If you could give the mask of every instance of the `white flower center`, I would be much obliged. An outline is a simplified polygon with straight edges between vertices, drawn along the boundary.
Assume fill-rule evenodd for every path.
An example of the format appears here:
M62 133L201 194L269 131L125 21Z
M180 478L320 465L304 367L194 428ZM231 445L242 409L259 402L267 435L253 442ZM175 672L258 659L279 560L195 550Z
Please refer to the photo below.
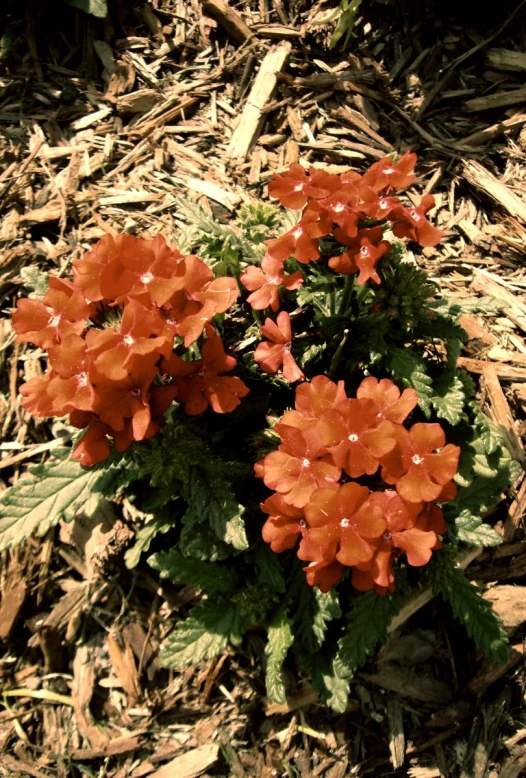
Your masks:
M416 454L412 457L412 461L415 465L419 465L423 462L423 458L421 457L417 454Z
M364 257L369 255L369 248L366 246L362 246L360 250L360 255L364 256Z
M353 433L348 436L348 440L351 442L357 442L358 440L358 435L354 433Z
M302 467L307 468L309 467L311 463L309 459L305 458L302 461Z
M422 220L423 216L414 209L409 210L409 215L417 222Z
M345 528L349 527L351 523L349 519L345 517L346 518L342 518L340 522L340 526L341 528Z
M128 346L133 344L134 342L134 340L132 336L128 333L123 338L123 342Z
M58 324L59 326L61 320L61 316L59 315L55 315L50 317L49 321L49 325L52 327L58 327Z
M150 283L153 279L154 278L153 274L149 271L147 271L147 272L141 275L140 278L141 282L146 285Z
M298 192L303 190L303 188L304 184L300 182L301 183L297 183L293 188L293 191Z
M346 206L344 203L336 203L333 207L334 212L339 213L343 212L345 210Z
M78 386L81 387L88 386L89 382L88 376L86 372L82 372L77 376L78 382Z
M292 235L295 240L298 240L303 234L303 228L301 227L297 227L297 228L293 230Z
M383 173L389 176L396 172L396 170L395 168L391 166L384 169Z
M390 206L389 205L388 201L382 198L382 199L379 200L379 206L380 208L385 210L386 209Z

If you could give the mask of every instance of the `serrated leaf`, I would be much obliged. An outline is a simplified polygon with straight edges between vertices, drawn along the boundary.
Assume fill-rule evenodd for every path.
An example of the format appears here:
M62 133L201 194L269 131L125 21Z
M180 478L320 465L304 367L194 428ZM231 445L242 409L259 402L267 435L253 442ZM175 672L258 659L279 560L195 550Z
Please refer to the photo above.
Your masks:
M473 450L464 452L460 462L459 471L454 480L461 487L455 499L444 507L448 516L456 517L465 510L474 515L479 515L485 512L497 502L502 492L507 490L512 480L512 474L515 469L508 452L503 448L483 460L481 455L474 455ZM490 475L485 476L484 471Z
M464 407L466 399L462 382L453 371L445 371L433 384L433 394L431 397L431 402L439 418L443 418L452 425L458 424L464 416Z
M148 551L152 542L157 535L168 532L173 526L173 522L162 516L158 517L151 517L147 523L136 532L134 544L125 552L124 557L125 564L128 569L132 569L136 567L140 560L141 554Z
M182 521L191 525L208 523L215 533L218 539L238 550L246 550L249 545L242 516L245 510L243 506L237 502L224 479L213 475L196 466L191 469L187 495L188 507Z
M455 520L458 539L467 544L477 546L496 546L502 544L502 537L491 527L487 524L483 522L481 518L472 514L465 509Z
M289 648L293 642L293 637L290 620L287 614L287 604L283 604L278 610L268 627L268 639L265 651L267 658L266 673L265 678L267 694L272 701L281 704L286 702L285 688L281 676L281 668Z
M498 426L491 421L480 409L474 402L472 408L475 414L475 426L482 441L486 454L492 454L503 446L503 436L501 431Z
M313 687L330 708L337 713L344 713L348 704L349 688L350 684L348 679L342 678L338 674L335 661L320 654L318 657L313 657L311 668Z
M505 664L508 658L507 638L500 621L492 609L491 604L482 597L479 589L467 580L462 570L445 564L433 568L433 592L442 596L451 606L454 616L463 623L469 636L472 637L478 649L488 658L498 664Z
M48 290L49 284L49 275L40 270L35 264L21 269L20 273L24 286L32 292L31 298L39 300L43 298Z
M261 544L256 548L255 561L257 569L257 579L261 586L269 588L271 590L281 593L285 592L285 580L280 562L277 554L271 551L269 547L265 544Z
M498 458L496 462L493 466L490 459L485 453L478 453L473 456L472 463L473 473L486 479L492 479L497 477L499 472L499 462Z
M387 629L392 619L399 610L401 601L398 593L389 593L384 596L377 595L373 590L359 596L348 616L348 624L343 635L338 642L338 651L335 661L335 669L339 677L346 678L351 678L356 670L364 664L368 656L372 655L379 643L383 643L387 638Z
M431 412L431 400L433 393L432 378L426 374L426 366L424 360L408 349L391 348L391 349L385 360L387 368L390 371L395 382L405 387L414 388L418 395L418 402L420 407L426 416L429 417Z
M227 593L236 591L238 584L236 573L231 569L219 564L213 564L185 557L178 549L174 548L167 551L158 552L148 559L148 563L159 572L162 578L169 578L175 583L195 586L209 592L218 592Z
M76 7L89 14L99 18L106 18L108 11L106 0L66 0L70 5Z
M111 498L119 477L119 466L110 466L107 471L85 469L74 460L59 459L29 468L29 476L21 479L16 486L11 487L0 494L0 551L19 544L35 532L42 535L61 520L71 521L81 509L91 513L105 495Z
M288 589L293 599L292 611L294 622L294 633L299 654L315 654L319 651L323 644L329 621L341 617L341 611L336 590L331 590L324 594L317 588L312 588L306 583L303 571L298 567L295 572Z
M194 665L202 661L212 659L225 650L229 642L238 645L242 639L241 622L237 606L232 607L229 601L220 597L206 601L192 610L190 616L185 620L178 623L175 629L163 643L160 653L160 661L163 666L176 669L189 665Z

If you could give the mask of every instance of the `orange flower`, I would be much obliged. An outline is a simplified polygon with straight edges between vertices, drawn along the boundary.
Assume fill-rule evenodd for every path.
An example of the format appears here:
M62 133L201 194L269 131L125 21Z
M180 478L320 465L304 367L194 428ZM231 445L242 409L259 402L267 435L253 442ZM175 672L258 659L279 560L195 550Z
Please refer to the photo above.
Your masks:
M370 279L379 284L381 280L376 271L376 266L381 258L390 252L391 244L387 241L382 240L383 233L382 228L378 227L360 229L355 238L349 239L337 230L335 234L345 245L349 246L348 251L330 258L328 264L334 271L344 274L359 273L357 284L362 285Z
M445 233L441 230L431 225L429 221L425 218L425 214L434 206L435 202L433 195L425 195L422 199L418 207L407 208L402 206L392 211L390 218L393 222L392 230L395 236L399 238L408 238L416 242L423 247L432 247L437 245Z
M180 264L178 271L178 280L177 289L163 305L163 309L167 322L174 332L184 338L184 345L188 347L199 338L205 328L211 321L214 315L225 312L236 300L239 294L239 290L236 280L230 277L215 278L211 269L195 255L188 255Z
M221 374L233 370L237 363L236 358L226 355L221 338L214 331L210 325L207 329L207 337L202 347L202 358L191 362L186 362L174 353L162 361L162 370L173 378L173 382L177 388L177 399L184 403L184 411L191 416L203 413L209 405L217 413L230 413L240 404L240 399L248 394L249 390L238 376L225 376Z
M261 511L270 515L262 529L262 536L264 541L270 544L271 549L277 553L293 548L306 526L304 511L285 502L282 495L275 493L260 504Z
M268 186L268 192L271 197L278 198L283 206L295 210L299 210L311 199L319 200L326 197L342 185L338 176L329 174L325 171L312 168L307 173L301 165L293 163L287 171L282 175L274 173L273 179Z
M311 586L318 586L321 592L325 593L329 591L334 585L340 581L344 568L342 564L335 560L331 559L322 559L311 561L309 565L302 570L306 573L307 583Z
M279 285L291 291L298 288L303 284L303 273L299 271L289 275L285 275L283 261L272 258L268 253L262 258L261 269L252 265L239 277L241 282L252 294L248 296L247 301L255 310L260 310L270 306L273 311L277 311L279 307Z
M47 393L53 400L53 415L62 416L74 410L92 411L97 399L97 395L89 376L89 359L86 353L86 341L78 335L70 335L59 344L48 349L49 360L53 370L53 375L47 388Z
M276 239L265 241L268 254L274 258L283 261L293 256L303 265L319 259L320 255L318 248L318 238L328 235L332 228L332 220L325 210L317 203L313 201L303 213L301 220L293 229Z
M110 456L111 450L108 434L109 428L98 419L97 415L81 412L77 412L70 415L70 423L74 426L80 429L86 429L82 437L77 444L72 454L72 458L85 467L91 467L105 460Z
M259 344L254 354L254 359L261 369L268 373L276 373L281 366L283 366L283 376L290 382L300 381L304 379L304 375L296 363L291 353L291 346L292 336L290 316L284 311L277 316L277 324L267 317L265 324L261 326L261 332L268 340Z
M47 391L54 374L50 371L41 376L37 376L20 386L19 391L23 398L22 405L28 412L37 417L49 417L54 415L54 406L53 399L49 396Z
M405 188L416 181L416 177L413 173L417 158L417 154L407 151L400 158L396 164L391 156L389 156L373 164L363 176L362 181L364 186L369 186L377 192L387 189L398 188Z
M308 417L312 417L318 419L322 418L327 411L331 411L337 408L344 403L347 398L343 381L339 381L337 384L332 381L326 376L323 375L313 376L312 381L303 383L297 386L295 394L295 409Z
M317 425L324 426L326 414L342 405L347 399L343 381L339 381L337 385L324 375L314 376L311 382L304 382L297 386L295 396L295 410L286 411L281 418L282 423L301 429L313 428Z
M80 335L86 326L86 322L90 315L90 310L82 293L69 281L53 276L49 276L49 288L42 300L20 299L12 319L18 343L30 342L45 349L60 342L62 338L73 334Z
M271 452L255 465L256 476L263 478L265 485L283 495L285 502L297 508L302 508L308 503L313 490L323 486L331 486L339 480L341 471L327 454L327 449L320 443L317 435L311 435L309 430L300 430L281 423L274 427L284 442L276 451Z
M90 330L86 333L87 353L92 357L95 368L107 378L117 381L124 380L129 372L131 365L137 364L144 355L156 353L167 357L173 348L173 336L164 319L155 311L148 310L136 300L131 300L125 307L118 329Z
M164 238L159 234L152 240L146 240L127 234L122 234L115 237L106 235L82 258L73 263L75 285L82 290L89 300L94 301L105 299L119 303L134 298L140 300L145 306L154 303L159 306L172 295L178 283L177 268L182 256L175 246L168 247Z
M319 546L324 556L331 545L337 541L338 547L335 557L342 565L351 566L369 561L373 556L378 540L387 528L382 508L369 499L371 494L368 488L361 486L354 482L349 482L336 489L319 489L314 492L304 510L308 528L306 535L310 543ZM300 559L308 559L305 555L305 545L302 540L298 554Z
M418 423L413 425L409 431L402 427L395 427L396 446L393 450L382 457L382 478L387 483L396 485L396 490L404 500L415 503L420 502L431 502L439 499L445 485L449 483L457 472L460 448L452 444L445 445L445 434L439 424Z
M378 413L376 405L370 400L348 399L334 411L327 412L317 428L320 435L336 465L341 468L352 478L357 478L365 474L372 475L378 470L380 459L395 447L396 442L394 434L395 427L391 422L385 421L378 423Z
M93 378L98 396L94 409L102 422L110 426L113 430L120 431L124 430L127 420L131 418L131 427L134 440L141 440L145 439L151 420L151 412L149 404L150 387L157 373L157 368L155 364L157 358L156 354L144 356L140 365L132 366L126 378L119 381L112 381L101 375Z
M386 419L400 425L418 404L418 397L416 391L411 388L405 389L401 395L397 386L389 379L383 379L379 380L371 376L364 379L358 388L356 395L358 399L368 399L375 403L378 410L378 417L381 419Z
M433 550L440 546L437 533L429 528L429 524L435 522L435 526L441 526L437 516L431 518L422 504L407 503L395 492L390 490L382 493L373 493L370 498L370 505L382 511L386 524L386 528L371 560L366 563L359 563L353 571L352 584L358 589L363 591L374 588L379 594L384 594L394 586L394 575L392 563L395 556L406 555L408 564L412 566L422 566L428 563L431 558Z

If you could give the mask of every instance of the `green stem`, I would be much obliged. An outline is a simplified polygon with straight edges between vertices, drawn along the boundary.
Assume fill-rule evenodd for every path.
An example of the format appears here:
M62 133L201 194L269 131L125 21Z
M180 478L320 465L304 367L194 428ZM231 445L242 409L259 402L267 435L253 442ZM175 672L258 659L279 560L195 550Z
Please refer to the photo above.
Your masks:
M356 299L358 303L361 303L365 298L370 291L370 288L366 285L368 284L363 284L358 290L356 294Z
M336 374L341 358L342 353L348 337L349 329L345 329L342 339L332 358L328 373L328 377L332 380Z

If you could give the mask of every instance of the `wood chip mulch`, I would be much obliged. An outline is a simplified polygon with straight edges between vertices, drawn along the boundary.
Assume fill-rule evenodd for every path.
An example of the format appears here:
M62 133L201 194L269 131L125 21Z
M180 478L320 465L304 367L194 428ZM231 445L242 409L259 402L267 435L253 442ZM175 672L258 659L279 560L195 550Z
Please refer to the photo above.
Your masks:
M179 228L175 198L185 195L226 222L246 198L264 198L271 175L299 161L335 169L364 168L392 151L418 151L420 181L408 194L418 202L422 192L436 195L433 220L449 234L438 247L420 250L413 258L452 295L465 299L489 296L502 301L499 309L462 317L470 338L458 362L480 383L480 402L505 432L510 452L523 463L526 425L526 87L526 0L494 4L486 17L479 3L400 0L364 0L347 50L327 46L336 22L325 21L337 3L275 0L164 0L111 3L107 20L93 18L59 0L3 0L0 15L0 491L17 482L29 464L43 461L65 432L59 423L33 419L21 408L16 387L44 370L41 352L15 344L9 314L23 288L23 275L38 269L65 275L72 261L109 230L175 238ZM348 711L338 716L323 707L306 678L299 684L294 666L287 669L290 697L283 707L264 699L264 635L255 629L240 648L179 674L160 668L157 649L170 618L185 614L199 592L160 582L144 562L133 573L124 568L123 553L133 539L133 505L108 505L0 556L0 775L9 777L192 778L199 776L342 778L353 775L479 778L516 778L526 773L525 636L526 537L524 531L526 484L522 476L496 509L502 546L470 555L467 576L484 585L511 638L507 666L495 668L480 657L444 605L432 599L412 615L404 613L386 646L354 678Z

